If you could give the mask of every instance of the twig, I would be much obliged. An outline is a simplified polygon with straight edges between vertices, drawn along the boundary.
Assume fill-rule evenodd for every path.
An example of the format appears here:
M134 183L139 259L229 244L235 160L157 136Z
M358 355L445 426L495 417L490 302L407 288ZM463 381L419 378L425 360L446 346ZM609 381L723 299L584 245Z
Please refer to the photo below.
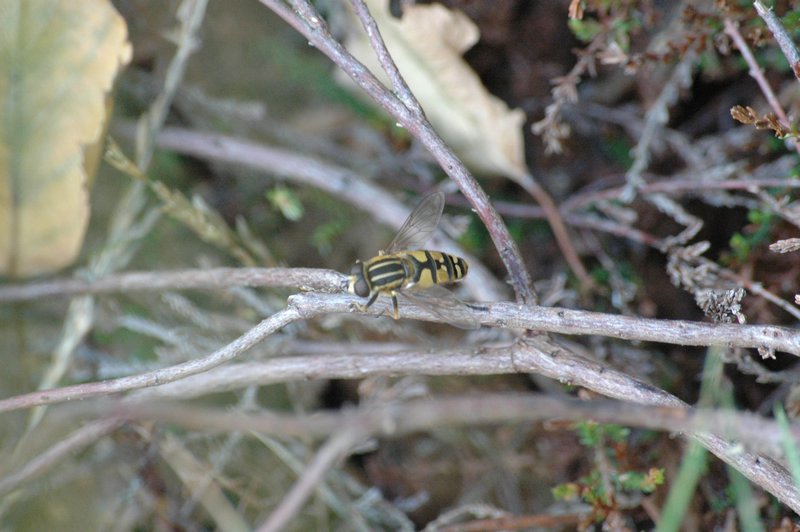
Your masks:
M130 272L113 275L92 281L77 279L65 279L16 285L0 285L0 303L32 300L56 296L71 296L81 294L97 294L119 292L129 292L195 289L209 290L239 286L256 287L301 287L305 289L329 292L339 292L346 286L346 276L333 270L302 268L216 268L210 269Z
M89 423L74 432L31 460L21 470L8 474L3 474L0 478L0 497L43 474L55 465L63 463L65 457L79 452L93 444L102 437L112 432L124 423L117 419L104 419Z
M409 109L394 95L362 64L358 61L331 36L319 14L304 0L293 0L292 5L297 12L290 11L280 0L259 0L274 11L296 29L323 53L345 72L403 127L419 140L433 155L441 167L457 184L484 224L508 272L518 302L525 304L536 304L536 296L531 280L520 254L518 247L486 195L463 164L436 133L428 122Z
M756 81L762 93L766 99L771 109L786 128L791 129L791 124L783 108L752 53L749 47L734 22L727 18L724 21L725 33L730 36L736 45L749 67L749 73ZM756 10L761 14L759 7L760 2L755 1ZM800 151L800 143L795 143L795 150ZM774 17L773 13L769 10L768 14ZM793 65L793 71L796 67Z
M758 14L765 22L775 38L788 62L797 79L800 80L800 53L793 42L791 37L784 27L779 19L770 8L766 8L760 0L754 0L754 6Z
M697 195L704 191L742 191L751 192L768 188L782 188L793 189L800 188L800 180L788 177L761 179L750 178L738 174L735 179L716 180L678 179L662 180L642 185L639 190L641 194L659 193L674 194L686 194ZM623 191L623 187L614 187L601 190L595 190L573 194L568 201L562 203L561 209L567 214L589 206L598 201L618 199ZM504 204L498 202L498 208L503 209Z
M592 390L606 396L629 402L659 406L686 406L679 399L660 389L633 379L621 372L605 367L598 363L580 358L560 347L547 337L540 336L528 339L522 339L515 344L513 356L518 364L532 368L538 374ZM800 493L791 480L791 476L781 466L758 455L742 451L741 446L727 441L715 435L699 432L691 435L710 451L735 468L752 481L774 495L796 512L800 512Z
M371 15L363 0L350 0L359 19L364 27L366 33L382 67L391 81L394 93L402 102L408 110L415 114L421 119L425 119L424 111L413 93L400 73L383 40L375 20Z
M350 454L355 446L362 442L366 434L354 427L350 426L338 431L323 445L300 477L267 520L257 528L258 532L275 532L283 529L296 514L308 498L317 487L326 473L340 461Z
M540 366L528 366L515 359L510 345L489 347L479 345L437 349L435 353L414 349L391 352L378 351L370 354L314 355L276 358L267 361L232 364L161 386L148 392L148 396L187 398L229 391L253 385L260 386L282 382L326 378L349 379L380 375L394 375L401 367L403 375L491 375L515 373L535 373L540 371ZM547 375L555 379L573 381L577 378L589 382L593 379L592 389L613 397L626 397L621 391L637 387L629 383L636 381L629 376L620 376L615 383L609 368L595 361L577 357L568 368L548 368ZM690 326L683 337L681 322L673 322L674 327L669 335L659 334L658 325L654 324L653 334L638 334L639 339L693 345L746 343L738 337L734 340L730 337L741 325L694 324L700 328ZM581 333L592 334L585 323L592 319L586 316L575 320L573 329L552 326L544 330L575 334L580 327ZM337 307L344 311L344 302L339 303L312 298L300 306L322 306L327 311ZM790 329L768 328L781 330L776 332L795 344L795 352L799 349L800 335ZM618 329L617 335L623 335L625 327L632 330L638 329L625 321L635 319L622 317L613 327ZM748 326L755 333L768 339L773 333L757 326ZM536 307L534 311L539 310L557 315L562 309ZM405 305L401 310L401 315L417 312ZM566 356L553 357L552 364L557 364ZM598 329L607 330L610 324L597 324ZM388 305L382 305L384 312L390 310ZM758 345L759 341L747 342Z
M565 334L597 335L628 340L659 342L680 345L739 347L750 348L766 347L800 356L800 332L789 327L694 322L690 321L649 319L568 309L536 306L530 307L508 303L496 303L483 306L473 306L476 317L484 325L503 328L540 330L546 332ZM299 309L324 309L325 313L347 311L359 300L350 296L309 293L294 295L290 301ZM400 317L430 321L440 321L424 309L409 305L401 305ZM379 301L367 310L370 315L386 315L390 307L389 301Z
M308 357L300 361L300 367L295 366L297 359L279 359L251 368L243 375L241 369L231 369L235 374L235 380L231 382L227 368L212 373L208 371L236 357L270 334L290 323L324 314L353 311L354 304L363 300L347 295L306 293L292 296L286 309L263 321L238 339L210 355L174 366L130 377L34 392L0 400L0 412L41 405L112 394L134 389L156 386L176 381L183 383L160 387L164 394L176 389L193 396L185 387L202 393L219 386L214 379L229 385L262 384L287 378L287 373L296 377L358 378L373 372L381 374L394 373L402 366L404 373L418 371L427 374L443 371L447 374L533 372L535 368L499 365L500 359L486 360L472 352L464 359L440 355L422 360L422 368L415 370L411 358L373 357L369 363L354 357L316 359ZM789 328L757 325L721 324L668 320L655 320L566 309L499 303L475 308L476 317L485 325L503 328L529 329L566 334L600 335L629 340L650 341L684 345L760 348L800 355L800 334ZM441 321L426 310L409 304L400 306L400 317L430 321ZM386 300L380 300L366 311L373 315L389 315L390 303ZM202 387L197 381L186 378L201 373ZM487 352L485 348L476 347L477 353Z
M178 47L167 68L163 87L146 113L142 116L140 121L141 135L137 136L142 142L137 143L138 153L135 161L140 170L146 169L149 165L155 145L155 140L157 133L163 126L166 120L167 114L183 77L191 54L197 49L198 33L205 15L208 0L194 0L190 2L183 2L179 10L180 24L176 33Z
M695 56L693 50L687 50L686 55L675 66L669 78L663 86L656 99L647 110L641 134L636 145L632 151L633 161L629 169L626 173L626 191L622 194L623 199L630 201L634 198L640 186L644 184L642 173L650 163L650 152L659 129L665 125L669 118L669 107L679 100L680 90L691 84L691 74Z
M136 389L158 386L207 371L235 358L274 332L295 321L315 315L314 309L305 309L303 317L293 305L264 320L240 337L218 350L206 356L169 367L140 374L106 381L75 385L34 392L0 400L0 412L15 410L35 406L108 395Z
M589 419L601 423L611 423L670 432L710 432L729 439L739 441L747 447L778 458L782 457L785 442L776 422L752 413L727 410L695 409L684 406L654 406L603 399L588 401L575 398L523 393L498 393L492 394L438 397L414 400L400 404L373 405L335 412L322 411L306 415L289 415L277 412L242 412L158 401L131 403L110 402L90 408L91 412L126 420L169 422L185 429L217 433L253 431L282 438L322 439L333 435L345 428L356 427L375 437L399 437L409 434L443 427L476 426L486 424L514 424L558 419L580 421ZM792 437L800 443L800 424L790 426Z
M531 174L527 174L514 179L541 207L554 235L557 244L568 265L580 282L582 289L589 292L595 283L584 266L568 232L559 208L551 196Z
M245 362L229 365L149 390L139 397L144 399L168 397L185 399L239 389L251 385L261 386L275 383L322 379L348 379L384 375L397 375L400 367L403 375L497 375L529 372L532 368L518 365L511 355L510 345L500 347L464 346L438 349L434 352L417 349L357 355L332 355L328 354L277 358L259 362Z

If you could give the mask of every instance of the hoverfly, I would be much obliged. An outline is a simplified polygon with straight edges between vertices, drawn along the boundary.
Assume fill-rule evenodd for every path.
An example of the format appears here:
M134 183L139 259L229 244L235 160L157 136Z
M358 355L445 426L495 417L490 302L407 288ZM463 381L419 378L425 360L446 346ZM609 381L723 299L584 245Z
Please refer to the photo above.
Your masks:
M468 274L468 263L463 259L443 252L420 249L427 241L440 220L445 201L443 192L436 192L426 197L408 217L395 237L385 250L379 251L378 255L364 262L357 261L351 269L348 281L348 292L363 297L370 297L366 305L359 305L360 311L370 307L381 293L392 296L393 318L399 319L397 296L401 296L426 309L444 321L460 328L473 329L480 327L478 321L469 308L441 285L458 282Z

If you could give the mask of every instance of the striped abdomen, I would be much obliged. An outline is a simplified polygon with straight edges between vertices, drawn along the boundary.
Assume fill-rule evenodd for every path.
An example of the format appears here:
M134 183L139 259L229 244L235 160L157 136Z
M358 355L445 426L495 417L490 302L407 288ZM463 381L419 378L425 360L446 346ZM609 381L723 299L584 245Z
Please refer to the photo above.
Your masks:
M467 275L468 269L467 262L462 258L442 252L423 250L399 252L393 256L402 258L410 271L409 280L403 287L407 288L414 287L422 289L434 285L447 284L459 281Z

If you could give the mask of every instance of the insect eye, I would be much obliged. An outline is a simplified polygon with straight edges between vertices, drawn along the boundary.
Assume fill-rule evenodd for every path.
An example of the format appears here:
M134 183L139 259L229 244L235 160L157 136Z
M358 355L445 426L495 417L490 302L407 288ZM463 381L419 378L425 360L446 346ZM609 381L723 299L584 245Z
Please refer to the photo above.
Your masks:
M361 297L365 297L369 295L370 291L368 286L363 277L359 277L356 281L354 285L354 290L355 294Z
M360 261L356 261L351 268L350 273L351 276L363 276L363 271L362 264Z

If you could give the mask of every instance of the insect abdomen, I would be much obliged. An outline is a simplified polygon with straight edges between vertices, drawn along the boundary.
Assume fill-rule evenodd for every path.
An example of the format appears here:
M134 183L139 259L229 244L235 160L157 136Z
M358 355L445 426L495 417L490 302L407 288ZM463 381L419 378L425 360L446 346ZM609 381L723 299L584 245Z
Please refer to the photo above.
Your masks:
M413 265L414 272L407 286L413 286L421 289L434 285L447 284L459 281L465 277L468 271L467 262L463 259L443 252L422 250L404 252L404 254Z

